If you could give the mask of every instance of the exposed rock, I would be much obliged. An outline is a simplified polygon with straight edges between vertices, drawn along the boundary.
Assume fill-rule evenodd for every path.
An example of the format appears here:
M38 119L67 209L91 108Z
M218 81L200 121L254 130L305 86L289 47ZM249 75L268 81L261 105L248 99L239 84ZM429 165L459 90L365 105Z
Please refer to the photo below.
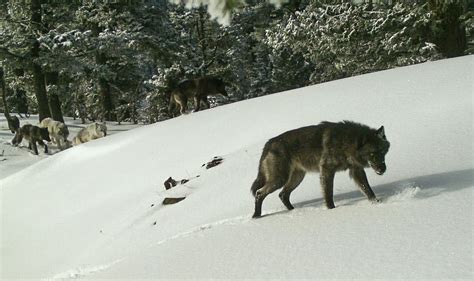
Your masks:
M187 197L178 197L174 198L168 197L164 199L162 203L164 205L168 205L177 203L185 199Z

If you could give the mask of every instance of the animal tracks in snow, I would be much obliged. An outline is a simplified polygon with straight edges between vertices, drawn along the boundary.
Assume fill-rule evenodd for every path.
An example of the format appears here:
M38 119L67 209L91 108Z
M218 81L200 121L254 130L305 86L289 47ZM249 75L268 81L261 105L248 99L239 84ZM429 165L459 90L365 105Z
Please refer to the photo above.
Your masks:
M121 262L124 259L120 259L110 263L102 265L90 266L81 266L56 275L51 279L54 280L61 280L76 279L84 277L91 274L100 272L106 270L111 267Z
M240 217L235 217L233 218L220 220L212 223L200 225L200 226L191 229L191 230L179 233L171 237L152 244L152 246L160 245L165 243L169 241L181 238L188 237L192 235L200 233L218 226L225 225L234 225L243 223L248 222L251 220L250 216L238 216Z
M404 183L404 184L397 188L394 194L382 199L382 203L389 203L405 201L411 199L416 198L420 191L421 191L421 187L419 186L415 183Z

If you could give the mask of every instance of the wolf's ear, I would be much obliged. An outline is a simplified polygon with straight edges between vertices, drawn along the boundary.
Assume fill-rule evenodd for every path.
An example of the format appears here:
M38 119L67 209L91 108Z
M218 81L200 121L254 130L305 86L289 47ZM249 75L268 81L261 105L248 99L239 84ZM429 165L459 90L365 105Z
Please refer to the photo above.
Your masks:
M384 126L382 126L376 131L376 135L380 138L385 140L386 138L384 128Z

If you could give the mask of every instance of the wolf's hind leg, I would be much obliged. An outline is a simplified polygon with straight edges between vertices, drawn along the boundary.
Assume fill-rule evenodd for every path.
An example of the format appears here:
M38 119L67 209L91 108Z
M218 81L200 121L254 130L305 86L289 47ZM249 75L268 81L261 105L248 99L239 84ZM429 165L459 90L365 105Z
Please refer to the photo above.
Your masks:
M186 103L182 102L184 103L179 103L180 111L181 115L185 114L187 110L187 103Z
M289 176L289 170L287 164L281 161L273 153L268 153L267 157L263 160L261 169L263 174L266 181L263 187L257 190L255 194L255 210L253 218L261 217L261 213L262 205L263 201L267 195L282 187L288 180Z
M294 208L289 199L290 197L291 192L298 187L301 182L304 178L306 173L302 170L294 170L291 174L288 180L284 186L282 191L280 192L279 196L284 205L286 206L288 210L290 210L294 209Z
M258 189L255 193L255 211L253 217L256 218L261 216L261 210L263 201L267 195L282 187L288 181L290 172L289 160L286 156L284 147L279 144L270 145L271 147L266 154L262 156L259 168L259 171L263 176L265 183L262 188Z
M263 187L256 191L255 198L255 210L253 216L253 218L257 218L261 216L261 212L263 200L267 197L266 196L278 189L283 185L285 181L280 179L276 179L276 180L267 181L267 182Z
M188 100L184 95L180 94L181 95L177 95L175 100L178 105L180 109L180 113L183 114L185 114L187 110L187 104Z
M34 154L37 155L38 155L38 152L36 143L33 139L33 141L30 141L29 144L29 149L32 150L33 150Z

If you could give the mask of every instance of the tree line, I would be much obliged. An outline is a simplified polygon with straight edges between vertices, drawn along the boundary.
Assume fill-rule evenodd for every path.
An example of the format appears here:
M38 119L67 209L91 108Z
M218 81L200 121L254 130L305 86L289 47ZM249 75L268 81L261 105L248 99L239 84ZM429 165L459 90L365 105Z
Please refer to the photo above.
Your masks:
M206 76L218 77L226 82L231 100L215 98L211 102L217 105L365 73L442 58L453 57L473 53L472 47L474 27L472 16L473 5L468 1L411 0L399 1L347 1L307 0L291 1L278 9L264 0L250 0L232 12L231 24L223 26L211 19L204 6L191 9L163 0L119 0L111 1L76 0L68 1L48 0L10 1L0 1L0 88L4 112L36 113L41 120L47 117L60 121L66 116L89 120L125 121L151 123L172 117L167 110L170 91L182 80Z

